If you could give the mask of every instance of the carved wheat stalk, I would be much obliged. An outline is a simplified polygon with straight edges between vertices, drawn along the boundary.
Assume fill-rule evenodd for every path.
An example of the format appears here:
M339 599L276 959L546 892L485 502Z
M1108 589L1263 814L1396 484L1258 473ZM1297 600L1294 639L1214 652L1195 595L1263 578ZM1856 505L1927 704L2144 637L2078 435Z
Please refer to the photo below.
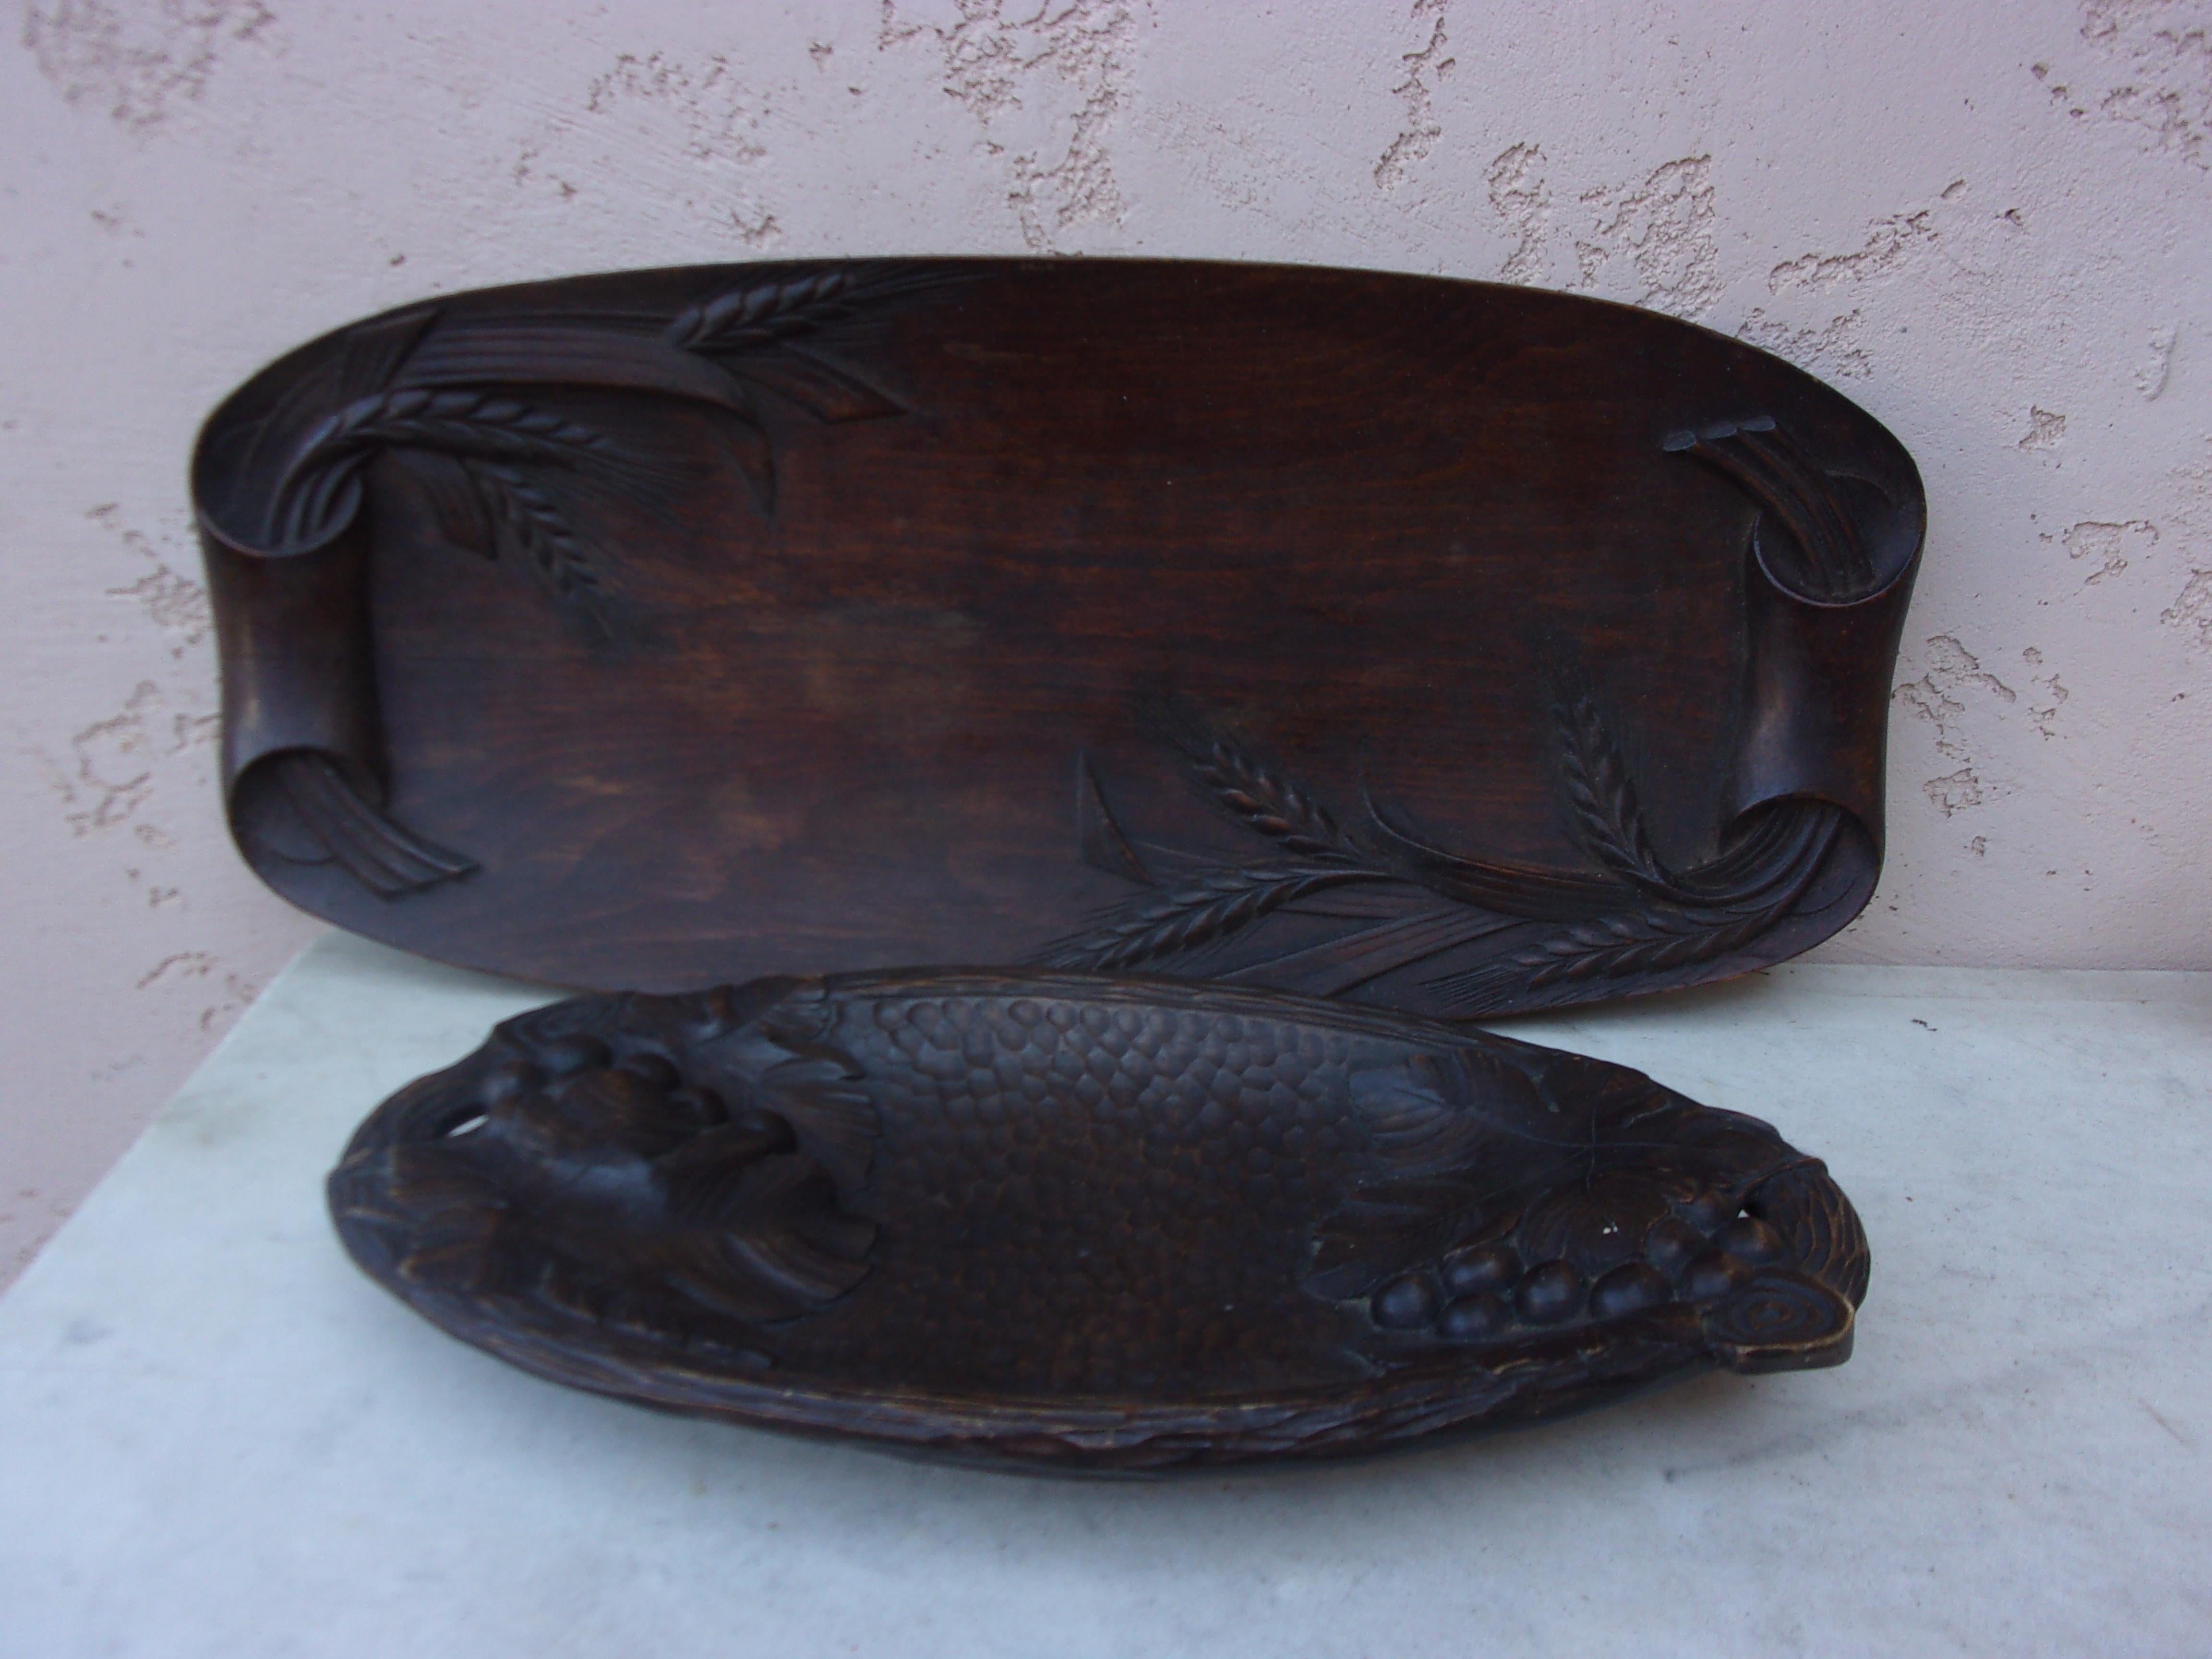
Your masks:
M558 501L520 468L497 460L465 463L479 491L510 544L527 558L558 597L598 599L603 589L601 578Z
M356 399L323 422L286 469L272 496L272 516L291 542L313 539L345 484L375 453L386 447L418 447L474 460L574 467L586 464L619 471L626 462L603 434L557 414L488 392L410 388Z
M604 434L556 413L490 392L431 390L419 387L390 392L354 401L329 418L289 471L295 473L327 461L336 453L359 447L411 446L502 459L568 465L587 460L616 465L618 456Z
M1715 960L1747 945L1788 915L1824 866L1841 819L1832 815L1794 854L1786 876L1770 898L1753 909L1705 908L1651 908L1604 917L1563 929L1504 962L1433 981L1432 988L1465 998L1461 1014L1479 1014L1512 1000L1509 994L1534 992L1548 987L1664 971Z
M1502 961L1431 980L1429 988L1455 999L1454 1015L1468 1018L1516 1006L1527 994L1548 988L1660 971L1707 962L1748 943L1776 921L1788 907L1784 903L1741 918L1649 911L1601 918L1550 936Z
M1654 848L1629 770L1591 691L1564 693L1553 707L1562 744L1562 771L1577 839L1613 880L1590 884L1601 901L1620 908L1559 926L1506 959L1433 980L1431 987L1462 1000L1462 1013L1479 1013L1551 987L1664 972L1717 959L1744 947L1786 916L1823 864L1838 819L1808 826L1756 884L1732 893L1672 872ZM1114 970L1156 963L1224 940L1285 906L1320 890L1358 883L1407 882L1454 897L1424 872L1387 860L1342 828L1328 808L1294 777L1186 704L1152 709L1145 722L1177 752L1187 775L1232 819L1299 862L1297 866L1208 867L1170 890L1133 899L1087 933L1059 943L1037 959L1046 966ZM1498 927L1517 926L1510 905L1498 914ZM1528 873L1498 866L1503 880ZM1454 899L1480 914L1484 907L1463 896Z
M1664 969L1705 962L1740 947L1769 928L1789 906L1784 902L1744 917L1723 920L1709 915L1650 911L1577 926L1513 958L1518 967L1531 970L1523 982L1529 989Z
M1328 864L1378 869L1343 830L1329 810L1288 771L1267 761L1230 732L1182 708L1156 714L1153 723L1182 755L1190 775L1227 813L1249 830L1273 842L1293 855Z
M1674 881L1652 847L1631 776L1594 696L1585 691L1556 705L1555 716L1561 737L1564 780L1576 830L1587 849L1613 875L1639 884L1670 890Z
M850 270L831 270L794 277L773 279L729 290L680 313L670 324L667 338L684 349L710 351L760 346L808 332L848 315L858 283Z
M1379 878L1364 870L1229 867L1210 871L1174 888L1130 902L1109 922L1053 947L1036 959L1041 966L1109 971L1138 967L1224 939L1282 907L1319 890Z

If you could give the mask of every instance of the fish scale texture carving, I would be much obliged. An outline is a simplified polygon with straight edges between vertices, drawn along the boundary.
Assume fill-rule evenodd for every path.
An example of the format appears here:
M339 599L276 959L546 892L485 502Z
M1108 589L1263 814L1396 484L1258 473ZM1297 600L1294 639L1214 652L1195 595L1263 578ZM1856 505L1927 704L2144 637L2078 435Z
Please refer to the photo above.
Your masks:
M329 1183L340 1235L367 1272L442 1328L540 1375L635 1401L750 1425L978 1460L1127 1471L1351 1453L1577 1409L1718 1365L1753 1372L1835 1364L1847 1357L1868 1260L1859 1222L1821 1167L1755 1120L1699 1106L1623 1067L1410 1017L1276 993L1143 979L920 971L576 1000L508 1022L478 1054L398 1093L366 1121Z

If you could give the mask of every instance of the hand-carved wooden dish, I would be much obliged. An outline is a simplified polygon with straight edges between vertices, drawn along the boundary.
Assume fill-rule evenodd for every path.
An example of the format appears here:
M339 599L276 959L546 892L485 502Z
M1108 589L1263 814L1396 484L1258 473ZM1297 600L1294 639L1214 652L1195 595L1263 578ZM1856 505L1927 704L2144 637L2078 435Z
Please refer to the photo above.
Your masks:
M541 1376L661 1407L899 1449L1073 1469L1136 1470L1351 1454L1575 1410L1718 1365L1759 1372L1837 1364L1847 1357L1869 1261L1858 1219L1823 1169L1754 1119L1701 1107L1623 1067L1413 1018L1264 991L1091 975L930 972L761 981L690 996L578 999L508 1022L477 1054L394 1096L358 1132L328 1188L341 1236L364 1269L443 1328Z
M447 297L338 331L271 366L222 405L202 437L193 477L224 651L228 806L246 857L286 897L347 927L443 959L571 985L678 989L799 961L824 969L979 960L1212 977L1455 1015L1639 992L1768 964L1833 933L1866 902L1879 867L1886 691L1924 518L1911 460L1863 410L1777 358L1670 319L1571 296L1407 276L1203 263L978 261L724 266L586 278Z

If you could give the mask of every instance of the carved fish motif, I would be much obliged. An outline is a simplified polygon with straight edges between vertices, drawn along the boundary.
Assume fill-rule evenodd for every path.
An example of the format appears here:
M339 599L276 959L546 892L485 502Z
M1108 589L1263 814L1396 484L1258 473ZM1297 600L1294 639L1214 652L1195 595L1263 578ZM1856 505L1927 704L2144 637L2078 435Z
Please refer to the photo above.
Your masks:
M1751 1371L1837 1364L1847 1355L1867 1258L1856 1218L1821 1169L1755 1120L1699 1106L1625 1068L1429 1021L1265 991L1086 975L927 972L769 981L685 997L583 998L509 1022L479 1054L401 1092L368 1120L330 1183L340 1233L364 1268L446 1328L542 1374L627 1397L769 1426L1073 1467L1143 1468L1358 1451L1432 1431L1547 1415L1719 1364Z

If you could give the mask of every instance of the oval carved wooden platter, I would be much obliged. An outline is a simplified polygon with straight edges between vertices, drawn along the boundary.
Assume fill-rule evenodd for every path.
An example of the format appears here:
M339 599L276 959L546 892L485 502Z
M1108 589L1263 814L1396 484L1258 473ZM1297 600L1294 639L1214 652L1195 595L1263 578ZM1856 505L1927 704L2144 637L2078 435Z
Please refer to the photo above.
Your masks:
M1569 1413L1717 1367L1766 1373L1844 1362L1869 1268L1859 1219L1823 1168L1754 1119L1699 1106L1623 1067L1399 1013L1267 991L1137 977L927 971L757 982L680 997L605 996L560 1003L503 1024L476 1054L399 1092L367 1120L328 1182L340 1236L368 1274L448 1332L544 1377L666 1409L908 1451L1031 1468L1127 1472L1345 1455Z
M1198 262L950 260L721 266L588 277L445 297L337 331L271 365L222 404L202 434L192 475L224 655L228 806L240 849L271 887L318 916L424 955L559 984L672 990L801 963L827 971L950 961L1200 976L1462 1017L1629 994L1733 974L1806 950L1858 912L1879 872L1887 690L1925 519L1917 473L1899 443L1849 401L1773 356L1670 319L1575 297L1419 276Z

